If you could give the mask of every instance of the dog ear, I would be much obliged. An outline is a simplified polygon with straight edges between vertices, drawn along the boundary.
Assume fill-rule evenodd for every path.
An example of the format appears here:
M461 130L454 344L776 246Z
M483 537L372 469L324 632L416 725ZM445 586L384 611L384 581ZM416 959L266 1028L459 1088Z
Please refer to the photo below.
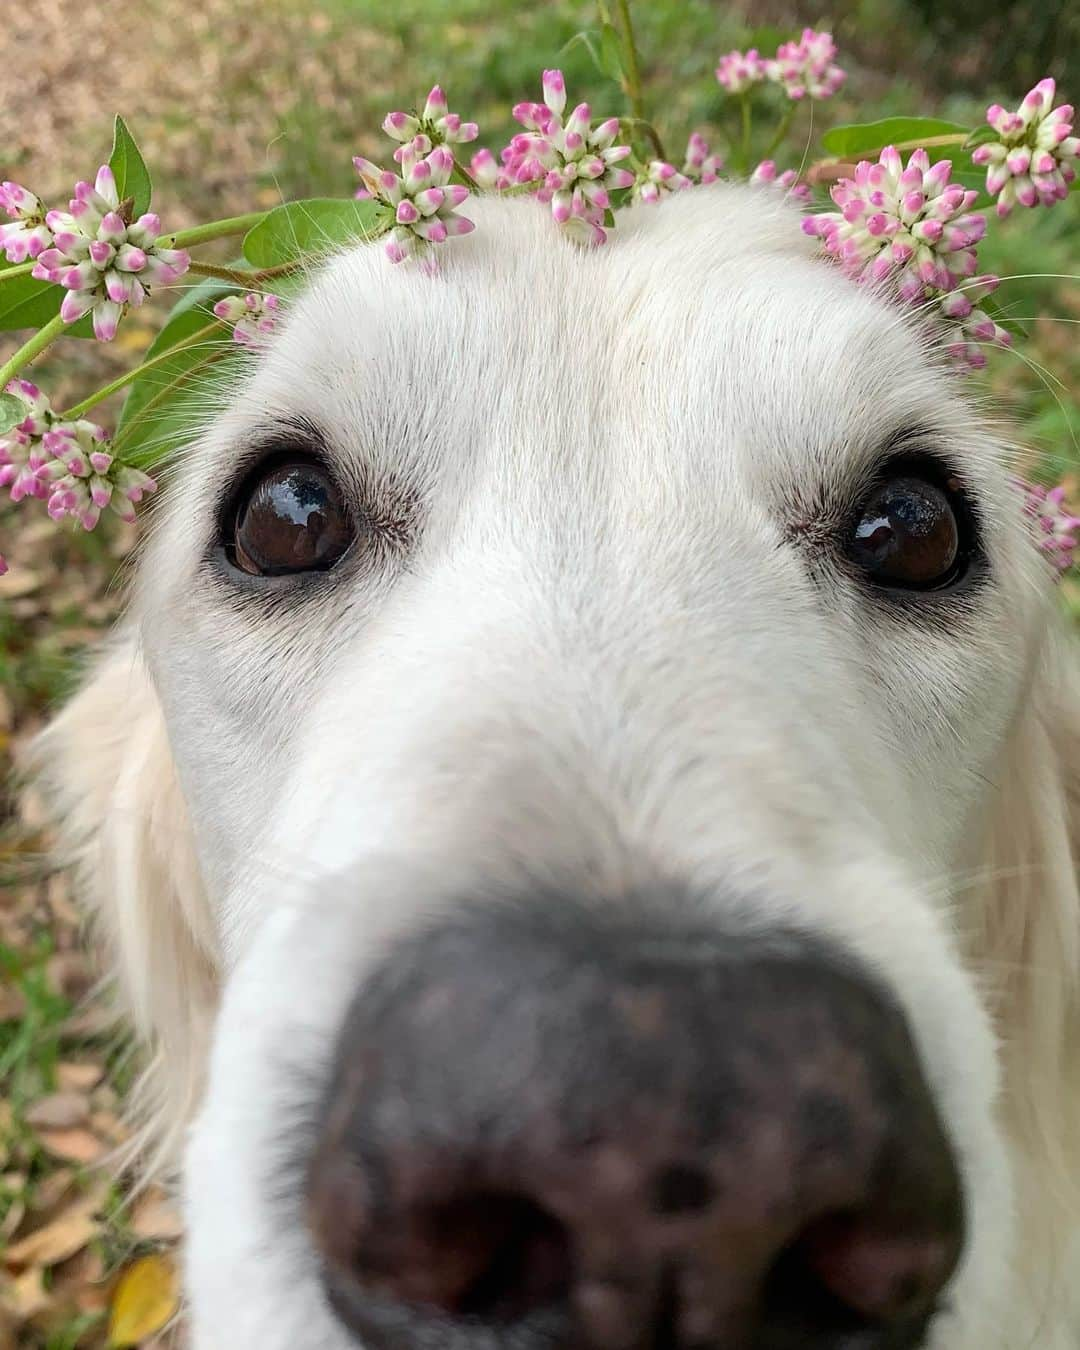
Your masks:
M135 1097L136 1145L150 1171L167 1171L176 1165L186 1125L198 1102L219 984L216 937L198 865L187 807L177 778L161 706L135 640L126 637L108 651L77 694L38 739L31 766L52 805L62 861L73 863L80 900L90 908L106 950L123 1009L151 1050L151 1060Z
M1080 1139L1080 1085L1075 1060L1080 1023L1080 646L1055 615L1049 636L1030 681L1001 768L994 778L995 797L976 862L974 887L961 887L960 908L972 946L972 961L983 980L996 1013L1006 1075L1002 1105L1004 1121L1017 1146L1019 1203L1029 1235L1041 1232L1054 1245L1053 1224L1071 1228L1080 1209L1077 1174Z

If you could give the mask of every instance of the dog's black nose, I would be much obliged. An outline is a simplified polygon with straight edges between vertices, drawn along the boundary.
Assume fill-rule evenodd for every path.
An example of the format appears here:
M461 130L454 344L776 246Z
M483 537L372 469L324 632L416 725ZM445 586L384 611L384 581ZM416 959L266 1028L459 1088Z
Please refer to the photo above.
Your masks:
M331 1303L367 1350L903 1350L920 1345L962 1249L963 1207L957 1168L900 1011L871 981L830 950L800 937L718 938L709 926L590 914L559 901L548 906L479 913L446 924L396 950L363 986L343 1027L308 1180L309 1218Z

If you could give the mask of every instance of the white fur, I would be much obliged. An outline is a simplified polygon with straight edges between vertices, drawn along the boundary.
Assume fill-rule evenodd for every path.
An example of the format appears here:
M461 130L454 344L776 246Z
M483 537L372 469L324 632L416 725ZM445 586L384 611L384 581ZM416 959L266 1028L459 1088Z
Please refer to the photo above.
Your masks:
M1078 1336L1080 1126L1075 1069L1080 932L1075 849L1080 826L1080 688L1045 566L1027 536L998 446L909 324L810 256L789 210L762 193L714 188L629 214L606 249L568 247L534 203L483 204L477 234L448 248L440 276L427 278L364 247L327 265L221 417L185 458L144 556L130 623L43 744L67 842L111 943L120 986L155 1054L153 1140L171 1156L201 1098L187 1158L188 1278L196 1350L345 1350L351 1343L322 1300L294 1188L267 1184L291 1164L290 1125L309 1111L342 1011L377 951L462 883L556 875L602 900L655 877L679 877L718 899L739 892L742 923L794 922L832 936L885 978L904 1007L962 1166L972 1219L970 1246L932 1341L937 1350L1068 1350ZM322 427L340 476L359 493L410 505L413 542L298 600L267 606L235 592L208 558L217 496L252 439L300 416ZM917 427L954 461L979 505L992 572L989 584L903 616L868 596L830 559L828 539L891 434Z

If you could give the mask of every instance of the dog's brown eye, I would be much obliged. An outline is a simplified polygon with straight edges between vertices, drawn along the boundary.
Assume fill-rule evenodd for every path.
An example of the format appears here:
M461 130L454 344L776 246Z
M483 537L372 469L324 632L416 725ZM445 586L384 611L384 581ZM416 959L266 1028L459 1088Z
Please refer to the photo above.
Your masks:
M329 569L342 557L355 535L355 524L339 487L323 467L312 461L296 460L261 468L244 484L237 499L230 540L226 540L228 556L235 566L253 575L274 576Z
M899 475L888 480L860 507L849 543L849 553L853 561L879 586L919 590L938 589L957 579L962 570L961 488L956 480L948 480L940 486L919 476Z

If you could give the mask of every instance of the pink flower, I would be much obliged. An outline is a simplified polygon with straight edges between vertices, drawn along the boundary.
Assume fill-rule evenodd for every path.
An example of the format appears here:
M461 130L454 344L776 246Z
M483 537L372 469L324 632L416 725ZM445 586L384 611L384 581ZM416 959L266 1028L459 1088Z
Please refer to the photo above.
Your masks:
M53 246L39 253L32 276L64 286L68 290L59 313L68 324L91 312L95 336L103 342L114 338L118 322L129 305L140 305L153 285L170 285L186 271L190 262L186 251L159 247L160 221L156 214L146 213L132 224L123 214L113 173L108 166L101 166L94 184L78 182L69 212L48 211L45 222L54 235Z
M481 149L472 156L470 163L470 174L481 189L488 191L500 190L512 186L512 179L505 169L499 163L489 149Z
M647 203L657 203L663 195L685 189L693 185L692 180L687 176L680 173L672 164L659 160L652 160L640 170L634 182L632 195L635 200Z
M542 82L544 103L519 103L512 114L527 130L513 138L503 157L506 173L514 183L542 182L541 198L550 201L553 218L580 242L597 244L605 242L605 213L611 209L610 191L631 187L635 175L617 165L632 154L631 147L614 143L619 131L619 119L611 117L593 126L589 104L578 104L564 121L566 90L561 70L546 70Z
M233 340L240 345L252 347L260 345L274 330L280 303L276 295L251 293L242 296L230 296L222 298L212 307L215 316L233 326Z
M354 163L368 192L394 214L395 223L385 247L386 255L394 262L425 254L429 246L473 231L474 222L456 213L470 195L466 187L448 182L454 166L454 154L445 146L436 146L424 155L420 153L425 138L419 135L395 153L395 160L400 156L401 175L381 168L363 157L354 157Z
M987 193L997 197L997 214L1004 219L1016 206L1033 207L1039 204L1048 206L1065 198L1076 175L1075 161L1080 158L1080 138L1072 135L1073 108L1068 104L1053 108L1056 87L1054 79L1045 78L1028 93L1015 114L996 104L988 109L987 120L999 138L978 146L972 153L973 163L987 166Z
M758 164L750 176L749 182L756 185L775 186L785 190L786 195L802 205L808 205L812 198L812 191L808 184L800 184L795 170L789 169L779 173L773 160L765 160Z
M807 96L814 100L825 99L836 93L846 80L846 73L833 62L838 51L830 33L805 28L799 41L780 44L775 58L764 63L767 78L782 85L790 98L796 101Z
M1076 551L1080 544L1080 518L1070 512L1066 503L1064 485L1049 489L1020 478L1013 478L1013 486L1024 495L1023 511L1032 523L1039 548L1048 555L1048 559L1059 575L1069 570L1076 562Z
M986 365L985 347L990 346L1007 347L1011 345L1011 336L979 304L995 291L1000 283L1000 278L990 273L965 282L956 289L933 299L945 326L946 350L955 361L970 369L980 369Z
M689 137L682 173L691 182L704 185L717 181L724 166L723 156L718 153L712 153L708 143L700 133L694 132Z
M383 123L383 130L395 140L405 143L413 140L421 134L429 139L428 151L435 145L447 143L460 143L475 140L478 134L478 125L474 122L464 122L458 114L449 112L446 97L440 86L436 85L431 89L421 113L417 115L395 112L388 114Z
M18 397L26 406L27 416L0 440L0 487L7 487L14 502L30 496L47 501L49 514L55 519L72 515L87 531L95 527L106 506L126 520L134 520L132 505L157 487L153 479L115 459L108 449L105 429L86 419L66 420L58 417L39 388L27 380L13 380L5 391Z
M894 147L886 147L877 163L859 162L854 178L843 178L832 188L831 197L840 210L807 216L803 222L804 232L821 238L826 251L838 258L849 273L861 281L894 280L902 297L916 302L927 297L928 287L946 292L977 271L975 246L985 233L985 216L968 213L978 194L950 181L952 164L945 159L931 166L925 150L913 151L906 167Z
M715 72L718 81L729 94L740 94L752 86L763 81L766 74L766 63L755 48L744 53L735 49L721 57Z
M5 181L0 186L0 209L13 219L11 223L0 224L0 247L11 264L18 264L36 258L53 243L53 234L45 222L46 208L39 198L15 182Z

